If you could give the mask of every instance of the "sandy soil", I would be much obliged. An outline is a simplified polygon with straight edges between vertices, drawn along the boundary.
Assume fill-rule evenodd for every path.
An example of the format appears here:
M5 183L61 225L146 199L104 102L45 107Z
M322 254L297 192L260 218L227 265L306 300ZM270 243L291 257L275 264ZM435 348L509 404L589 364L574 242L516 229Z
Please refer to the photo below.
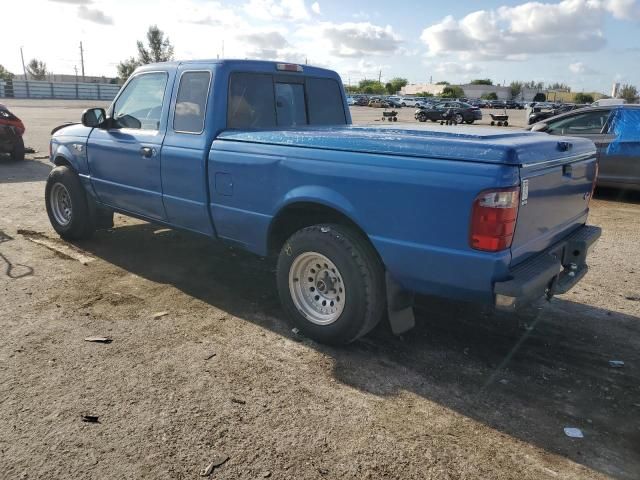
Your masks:
M44 180L50 168L42 159L17 164L0 159L0 462L3 478L104 479L195 479L203 468L220 456L229 460L214 469L211 478L354 479L635 479L640 477L640 299L640 198L606 191L593 202L591 221L605 230L591 257L592 271L573 292L514 315L496 315L473 306L420 298L417 328L402 338L393 337L385 326L345 349L329 348L295 336L286 322L276 296L272 260L258 258L192 234L173 231L117 215L115 229L97 234L93 240L72 245L60 241L49 225L43 205ZM84 106L53 112L59 105L45 104L40 108L14 106L32 132L48 130ZM563 427L580 427L585 438L575 440L564 435ZM108 344L85 342L88 336L106 336L114 340ZM46 138L33 135L27 142L46 146ZM81 415L98 415L99 424L83 422ZM610 369L608 360L624 360L624 368Z

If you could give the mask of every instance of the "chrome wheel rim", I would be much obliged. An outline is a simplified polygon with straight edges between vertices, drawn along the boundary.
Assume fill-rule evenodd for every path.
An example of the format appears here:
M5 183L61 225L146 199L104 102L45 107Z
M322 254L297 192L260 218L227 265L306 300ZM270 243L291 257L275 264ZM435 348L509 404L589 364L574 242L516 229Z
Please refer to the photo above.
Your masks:
M50 198L50 205L53 216L57 223L62 226L66 226L71 222L72 216L72 202L68 191L64 185L60 183L56 183L51 187Z
M296 307L306 319L317 325L328 325L336 322L344 310L346 295L346 290L342 276L335 264L325 256L316 252L305 252L297 257L292 264L289 271L289 286L291 297Z

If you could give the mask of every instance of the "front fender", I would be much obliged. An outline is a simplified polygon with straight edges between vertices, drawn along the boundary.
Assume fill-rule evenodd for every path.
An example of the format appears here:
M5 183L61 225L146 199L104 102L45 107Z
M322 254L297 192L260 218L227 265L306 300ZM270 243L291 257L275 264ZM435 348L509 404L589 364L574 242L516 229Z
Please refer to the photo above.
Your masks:
M86 140L71 139L63 142L56 138L51 139L51 162L58 166L66 164L70 166L78 175L88 175L88 168L86 154Z

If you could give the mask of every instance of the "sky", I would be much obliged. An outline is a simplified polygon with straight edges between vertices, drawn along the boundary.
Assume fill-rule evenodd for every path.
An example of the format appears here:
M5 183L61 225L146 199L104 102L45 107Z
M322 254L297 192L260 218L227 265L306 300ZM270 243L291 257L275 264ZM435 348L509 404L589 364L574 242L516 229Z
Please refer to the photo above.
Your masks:
M570 85L574 91L610 91L613 82L630 83L640 86L640 0L574 0L530 2L502 0L415 1L341 0L18 0L3 4L0 64L15 73L21 73L20 46L24 49L25 62L34 57L44 61L53 73L74 74L74 66L80 69L79 42L83 42L86 75L115 76L118 62L136 54L136 40L144 39L148 25L157 24L175 45L175 59L217 58L259 58L312 64L337 70L346 84L355 84L363 78L388 80L397 76L407 78L412 84L446 80L452 83L463 83L475 78L490 78L497 84L508 84L512 81L562 82Z

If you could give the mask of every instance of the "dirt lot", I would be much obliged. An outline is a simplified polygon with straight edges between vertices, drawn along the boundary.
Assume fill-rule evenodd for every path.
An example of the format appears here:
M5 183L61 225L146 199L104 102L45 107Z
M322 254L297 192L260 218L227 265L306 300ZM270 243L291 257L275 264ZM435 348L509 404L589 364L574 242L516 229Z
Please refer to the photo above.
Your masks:
M168 230L117 215L115 229L97 234L93 240L70 246L57 239L46 218L43 201L44 181L50 168L44 159L15 164L3 159L0 163L0 434L1 478L104 479L194 479L216 457L229 458L210 478L229 479L379 479L636 479L640 477L640 298L640 198L609 192L594 200L591 221L605 231L591 258L592 271L573 292L513 316L491 314L472 306L421 298L416 329L401 339L392 336L384 326L346 349L329 348L295 336L286 324L276 296L271 263L192 234ZM27 144L46 152L48 130L60 122L80 118L81 102L6 102L27 123ZM575 440L564 435L563 427L580 427L585 438ZM110 344L88 343L82 339L96 334L113 338ZM82 422L83 414L99 415L99 423ZM608 360L624 360L624 368L610 369Z

